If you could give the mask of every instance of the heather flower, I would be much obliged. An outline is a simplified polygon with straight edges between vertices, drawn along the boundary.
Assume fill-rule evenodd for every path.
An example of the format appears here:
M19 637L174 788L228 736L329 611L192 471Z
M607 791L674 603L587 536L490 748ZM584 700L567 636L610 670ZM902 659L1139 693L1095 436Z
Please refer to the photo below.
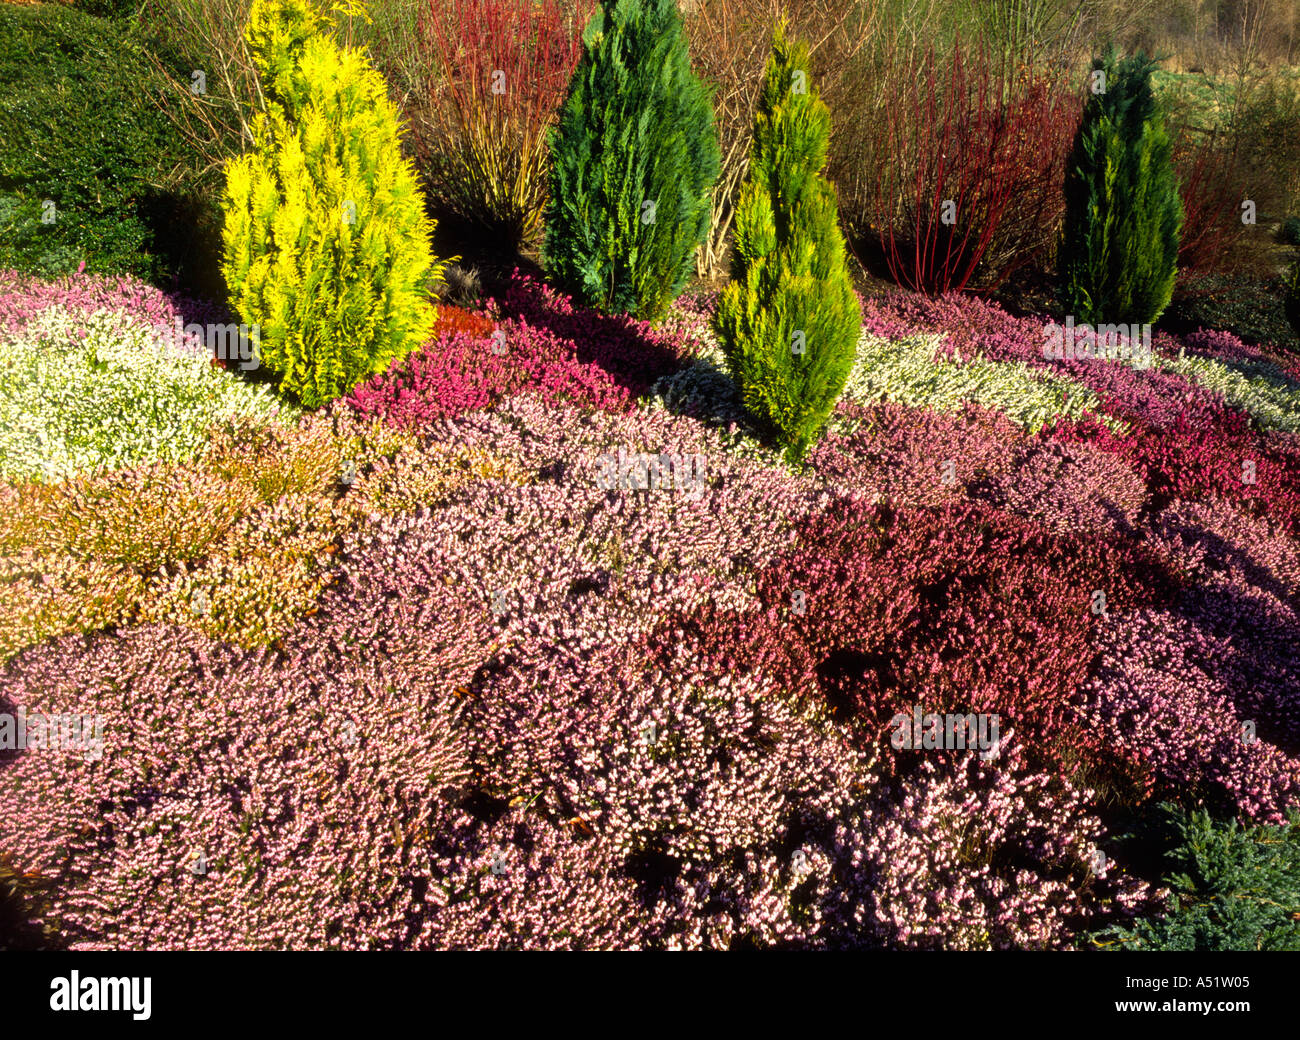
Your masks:
M900 505L937 505L962 496L967 488L1007 473L1014 464L1017 447L1023 444L1026 436L1004 416L969 403L953 413L894 403L880 403L866 407L842 403L841 416L850 432L830 431L809 455L810 467L841 496L869 501L886 499Z
M150 461L177 461L192 458L202 450L210 425L238 413L267 421L282 413L274 394L213 366L205 353L183 354L155 349L155 329L122 313L100 312L81 320L54 305L3 341L4 378L0 386L0 475L47 481Z
M1248 698L1246 657L1252 649L1235 647L1227 633L1217 634L1184 617L1145 609L1106 628L1100 633L1100 665L1080 690L1079 720L1103 737L1112 754L1141 763L1149 777L1144 795L1149 798L1174 797L1207 799L1232 814L1278 823L1289 806L1300 804L1300 760L1282 749L1293 742L1296 733L1278 730L1261 719L1255 702L1263 695L1284 698L1275 708L1293 712L1300 689L1293 674L1285 687L1274 683ZM1242 727L1249 719L1258 728L1256 733Z
M955 752L942 759L923 758L912 776L879 789L869 824L864 820L863 868L875 876L863 913L885 946L907 949L1068 949L1081 923L1096 919L1102 899L1113 900L1116 914L1129 918L1151 905L1152 894L1146 885L1122 874L1114 865L1097 872L1092 866L1106 836L1099 820L1087 809L1090 792L1028 767L1018 744L1005 740L997 761L984 762L973 752Z
M408 436L359 420L342 407L307 418L293 428L237 420L214 428L212 442L196 465L155 464L49 485L34 483L0 490L0 501L8 505L0 522L0 561L13 590L0 613L0 659L53 635L147 621L168 621L246 646L263 645L281 637L313 604L330 579L336 542L342 534L379 518L449 501L465 485L476 481L526 483L532 475L487 451L439 444L422 448Z
M1222 361L1194 354L1162 361L1162 368L1193 379L1199 384L1221 395L1229 404L1248 413L1260 428L1284 430L1292 433L1300 431L1300 383L1271 360L1242 359Z
M940 340L934 336L889 340L865 330L859 340L856 364L845 389L845 396L862 403L884 400L950 412L959 410L966 401L1003 412L1023 428L1034 432L1061 414L1079 418L1099 412L1099 399L1076 381L1035 371L1021 361L990 360L978 355L964 355L964 359L946 359L939 354Z
M983 476L970 491L971 497L988 502L1006 512L1044 524L1053 531L1098 535L1111 530L1136 531L1147 497L1145 484L1137 473L1116 456L1083 444L1066 444L1043 437L1015 448L1010 464L1001 471Z

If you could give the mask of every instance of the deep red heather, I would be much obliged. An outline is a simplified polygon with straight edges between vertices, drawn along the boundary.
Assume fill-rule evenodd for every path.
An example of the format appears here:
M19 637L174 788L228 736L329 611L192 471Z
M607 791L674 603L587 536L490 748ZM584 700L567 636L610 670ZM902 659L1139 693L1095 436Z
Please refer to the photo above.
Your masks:
M1088 676L1096 630L1105 620L1094 612L1094 593L1103 592L1106 615L1122 615L1142 607L1167 603L1176 595L1178 582L1157 555L1127 535L1059 535L979 502L959 501L932 508L897 509L842 500L803 524L797 547L760 573L756 589L766 611L760 615L729 615L711 608L666 622L651 640L651 651L664 654L685 636L702 657L745 672L776 673L789 688L817 690L841 716L854 718L864 739L889 759L888 728L894 715L920 705L923 711L993 713L1050 761L1066 744L1070 700ZM1080 751L1080 735L1068 734L1068 742ZM793 595L805 594L802 614Z

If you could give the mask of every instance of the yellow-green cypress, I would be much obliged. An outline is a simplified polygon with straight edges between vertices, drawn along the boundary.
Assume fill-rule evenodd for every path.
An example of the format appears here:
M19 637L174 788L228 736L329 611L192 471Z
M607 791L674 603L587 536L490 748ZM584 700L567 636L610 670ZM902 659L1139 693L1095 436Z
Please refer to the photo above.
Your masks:
M834 188L824 176L831 127L829 112L813 84L807 45L787 42L784 23L777 26L757 109L749 168L738 198L730 285L723 291L714 325L746 408L792 463L801 460L823 429L851 371L861 327L861 313L847 268Z
M244 323L260 326L259 352L263 365L281 377L281 387L312 408L337 397L426 341L436 315L426 287L444 265L433 258L430 242L431 227L412 165L401 153L401 122L381 77L359 50L341 47L326 35L326 17L307 0L254 0L246 33L267 106L253 122L254 148L227 166L223 271L233 305Z

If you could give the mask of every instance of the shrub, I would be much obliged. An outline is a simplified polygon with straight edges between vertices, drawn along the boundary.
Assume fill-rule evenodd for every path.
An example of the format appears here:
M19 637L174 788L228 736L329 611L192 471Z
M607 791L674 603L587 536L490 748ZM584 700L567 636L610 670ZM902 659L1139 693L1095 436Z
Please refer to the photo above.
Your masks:
M853 366L854 346L862 322L847 270L843 239L838 226L834 188L821 175L826 162L830 128L829 113L812 84L807 46L786 41L784 22L777 27L757 111L749 171L738 201L735 251L729 284L722 294L714 324L744 404L792 461L800 461L820 434Z
M462 333L474 338L488 337L495 328L495 323L490 319L458 307L444 304L439 306L432 334L435 339Z
M1247 359L1223 361L1193 354L1161 361L1162 368L1191 378L1201 385L1222 395L1228 403L1248 413L1259 428L1300 432L1300 382L1290 377L1272 361ZM1186 338L1190 344L1195 342L1195 336Z
M441 68L442 80L429 117L423 121L416 140L422 171L438 204L512 251L537 233L546 201L549 164L545 139L578 59L581 35L594 0L584 0L577 10L565 11L556 0L452 0L433 0L420 17L420 49Z
M460 333L443 336L385 374L355 388L346 400L362 414L381 417L394 427L415 430L434 419L490 407L508 395L527 389L539 390L549 402L567 399L611 410L624 410L631 406L630 396L596 365L583 364L565 353L566 345L556 337L523 324L506 322L499 328L500 340Z
M1279 238L1285 245L1300 246L1300 217L1294 216L1289 216L1283 222L1279 232Z
M1060 419L1051 429L1052 436L1065 441L1090 443L1116 454L1143 477L1155 504L1162 508L1177 499L1194 501L1222 497L1239 503L1251 515L1266 517L1293 532L1300 531L1300 447L1289 434L1282 437L1252 431L1245 416L1224 406L1221 400L1196 386L1201 399L1192 396L1180 411L1176 400L1159 402L1169 412L1160 423L1142 424L1124 434L1087 419L1076 423ZM1176 392L1177 384L1187 381L1168 375L1169 389ZM1249 462L1253 481L1244 480Z
M348 652L324 657L295 646L282 666L274 653L236 651L189 632L157 626L131 630L121 637L72 637L31 651L0 678L3 697L32 711L103 716L103 758L93 762L74 751L28 750L0 768L0 840L26 872L60 884L37 913L76 949L289 949L390 946L403 935L413 893L431 882L432 865L415 850L427 828L450 834L447 806L465 779L466 743L455 722L461 708L452 691L470 676L482 655L481 633L452 589L425 592L441 620L436 632L421 624L417 653L411 649L411 623L390 618L386 654L361 662Z
M399 118L383 81L358 50L342 48L323 35L324 18L304 0L259 0L252 9L246 37L259 69L268 109L255 120L255 150L228 165L223 269L235 307L247 324L261 327L261 359L306 406L315 407L342 394L425 341L435 316L423 282L439 273L429 247L430 228L411 164L402 156Z
M1195 802L1266 822L1278 822L1290 806L1300 806L1300 760L1284 750L1294 737L1273 719L1294 711L1298 690L1294 674L1286 676L1285 649L1270 646L1244 626L1224 626L1201 617L1183 617L1164 611L1144 610L1106 626L1100 634L1097 663L1080 692L1077 716L1102 738L1114 757L1138 764L1143 779L1134 801L1156 796ZM1215 538L1207 531L1175 522L1168 525L1188 537ZM1257 739L1248 744L1244 738L1246 720L1258 727ZM1238 604L1220 590L1216 607L1231 609ZM1286 634L1295 635L1294 623Z
M102 311L121 312L156 329L173 330L178 317L183 324L229 323L231 315L208 301L165 292L131 276L105 277L79 273L63 278L46 280L9 271L0 271L0 337L20 333L33 321L40 318L52 307L58 307L83 321Z
M1154 63L1139 53L1120 62L1110 48L1093 62L1093 71L1105 75L1104 91L1089 96L1070 157L1065 185L1066 219L1058 260L1062 307L1080 323L1154 323L1172 299L1183 210L1172 162L1172 146L1149 82Z
M604 314L580 303L535 278L517 273L506 284L504 294L496 300L494 313L536 328L566 341L565 351L573 353L579 361L600 366L618 383L636 395L642 395L659 376L677 369L690 349L685 337L668 320L653 323L624 314Z
M1240 204L1247 194L1231 153L1227 149L1212 142L1196 145L1183 141L1175 152L1174 159L1179 182L1184 218L1178 253L1178 268L1183 269L1217 270L1223 268L1246 230L1241 218Z
M1219 821L1202 809L1187 811L1167 803L1160 806L1161 816L1146 828L1169 844L1164 856L1169 872L1163 879L1169 890L1167 914L1140 919L1133 927L1118 926L1094 936L1094 943L1108 950L1163 951L1213 951L1300 950L1300 813L1283 826L1240 826L1236 820Z
M855 367L845 386L845 396L863 403L886 400L947 412L957 411L967 402L999 410L1029 431L1036 431L1061 414L1080 418L1101 412L1100 401L1087 387L1074 380L1035 370L1026 362L988 360L977 355L962 361L943 357L938 336L913 336L893 341L864 332L858 339Z
M884 771L911 771L918 757L888 748L888 727L893 716L920 704L925 712L995 713L1038 762L1060 763L1064 755L1082 753L1092 762L1105 761L1102 745L1075 725L1068 707L1093 661L1093 630L1105 622L1096 611L1095 591L1103 590L1108 617L1175 596L1177 585L1157 554L1138 545L1132 534L1114 533L1101 543L1089 533L1054 534L980 503L953 499L927 508L836 499L819 515L801 520L793 547L758 572L756 594L764 612L731 617L704 610L694 620L666 622L658 630L661 641L689 639L705 653L723 653L739 673L755 668L777 677L787 689L816 690L845 720L852 719L861 742L877 751ZM804 592L802 612L793 596Z
M882 247L891 278L899 284L931 295L961 289L973 280L986 287L996 287L1017 269L1043 257L1064 209L1060 186L1071 137L1078 120L1078 103L1043 73L1014 76L988 53L984 41L975 49L956 38L950 57L937 59L932 47L918 71L909 65L885 70L882 135L865 161L867 228L857 228Z
M713 189L709 236L697 255L697 275L714 279L723 273L740 187L747 170L755 110L764 80L764 71L771 44L772 0L697 0L681 5L693 67L714 90L713 107L722 158L721 173ZM785 7L791 33L807 41L823 100L838 114L842 106L851 106L864 87L856 59L880 30L881 8L849 0L805 0Z
M707 234L710 208L709 193L719 173L719 151L707 93L690 66L675 0L603 0L584 33L582 56L551 138L552 172L543 257L547 272L558 287L586 304L647 319L660 318L686 283L695 251Z
M870 831L866 867L874 881L865 908L875 934L886 948L963 950L1068 949L1079 925L1109 911L1126 916L1149 905L1146 886L1113 867L1101 877L1086 877L1104 836L1102 824L1088 807L1089 793L1031 765L1019 744L1010 740L994 762L982 762L974 753L955 753L949 761L923 758L914 776L883 786L870 813L859 826Z
M17 333L3 335L0 364L0 475L46 481L149 461L180 461L194 457L205 445L210 424L240 413L266 422L282 412L281 404L270 390L215 367L203 348L173 350L157 337L160 330L121 311L100 311L84 318L57 305L49 307Z
M48 276L72 272L82 262L95 273L130 273L153 279L165 273L170 196L164 185L172 166L186 158L168 133L168 123L149 95L150 66L138 43L118 25L61 5L45 4L29 7L0 5L0 270L11 267Z
M339 537L380 517L443 505L477 480L527 483L530 474L483 449L441 444L420 448L414 440L374 422L361 422L341 408L292 427L235 420L216 429L207 451L191 466L155 464L54 484L0 488L0 568L9 593L0 612L0 660L52 635L158 620L195 628L215 637L249 647L279 639L312 605L335 573L334 546Z

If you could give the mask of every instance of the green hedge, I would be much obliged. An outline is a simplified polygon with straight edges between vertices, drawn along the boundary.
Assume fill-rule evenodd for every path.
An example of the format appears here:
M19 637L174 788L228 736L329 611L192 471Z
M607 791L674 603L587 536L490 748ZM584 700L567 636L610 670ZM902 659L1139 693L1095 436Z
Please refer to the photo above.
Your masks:
M0 6L0 265L47 276L74 269L82 259L92 273L129 273L157 279L171 267L168 256L183 244L185 233L181 201L156 185L185 158L166 119L148 93L153 78L147 60L122 23L56 5ZM45 199L55 203L54 223L42 222Z

